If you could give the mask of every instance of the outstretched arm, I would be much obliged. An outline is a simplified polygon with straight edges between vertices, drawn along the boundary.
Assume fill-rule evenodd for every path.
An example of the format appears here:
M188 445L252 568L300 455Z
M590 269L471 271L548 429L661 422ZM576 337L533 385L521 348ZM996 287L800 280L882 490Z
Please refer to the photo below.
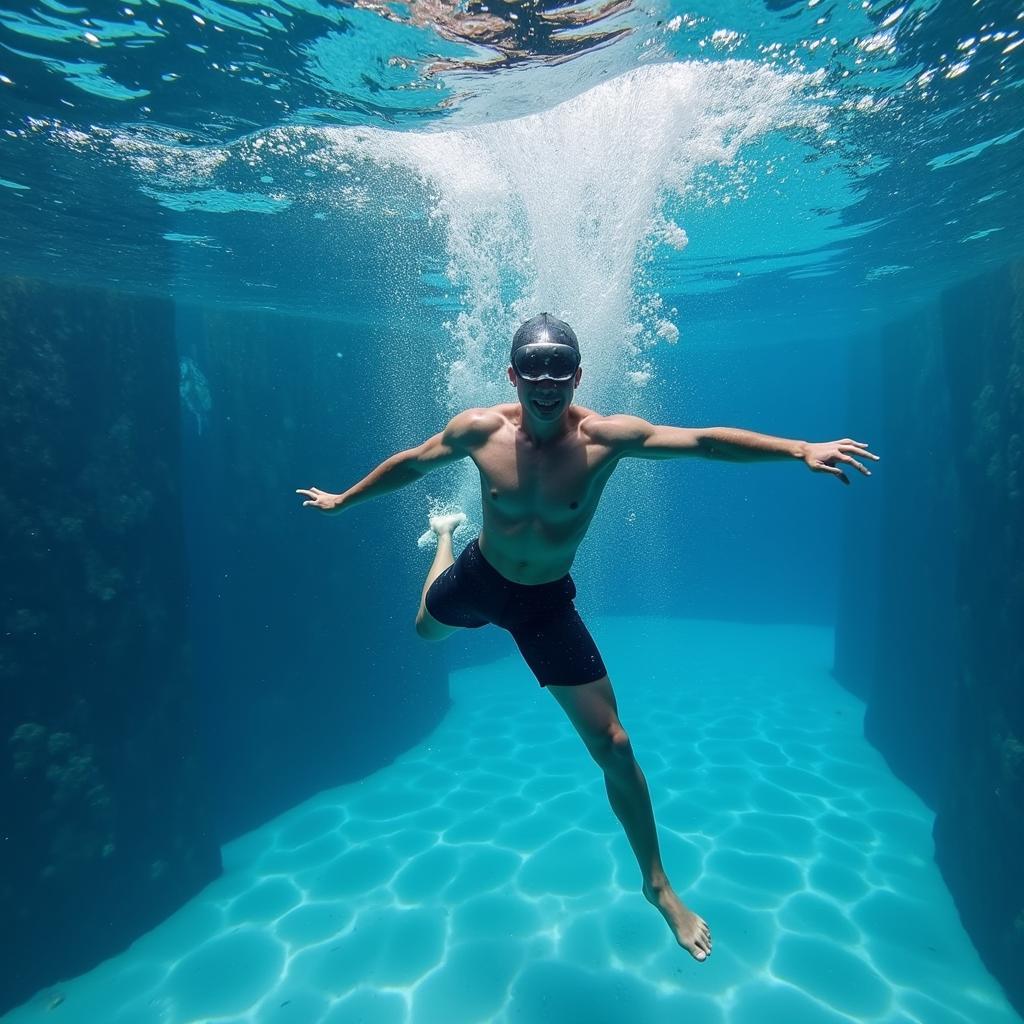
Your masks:
M296 493L307 498L302 507L312 507L329 514L335 514L356 503L396 490L420 479L431 471L466 457L490 432L490 415L487 410L469 409L455 416L442 431L415 447L392 455L361 480L342 493L326 492L318 488L297 489Z
M687 428L651 424L639 417L625 416L606 417L598 429L606 441L618 449L620 455L652 459L667 459L690 455L729 461L753 461L799 459L812 471L830 473L848 485L849 479L838 463L850 465L866 476L871 473L858 459L878 460L878 456L869 451L866 443L846 438L837 441L817 443L782 438L731 427Z

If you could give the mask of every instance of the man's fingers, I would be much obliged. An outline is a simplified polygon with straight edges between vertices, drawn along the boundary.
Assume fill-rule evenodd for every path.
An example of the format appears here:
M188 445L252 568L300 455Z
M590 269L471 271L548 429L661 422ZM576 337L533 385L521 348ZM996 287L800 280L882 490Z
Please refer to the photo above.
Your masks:
M837 457L844 462L853 465L863 474L867 476L871 475L870 471L866 469L866 467L850 456L845 454L841 454Z
M849 480L845 473L841 470L819 461L815 467L818 471L827 472L840 478L844 484L849 484Z
M852 452L859 457L863 457L878 461L880 457L875 454L870 452L867 448L856 443L853 443L849 445L841 444L841 450L852 449Z
M313 487L306 489L296 489L296 494L301 495L311 500L303 501L303 507L310 506L321 507L320 500L325 493L318 488Z

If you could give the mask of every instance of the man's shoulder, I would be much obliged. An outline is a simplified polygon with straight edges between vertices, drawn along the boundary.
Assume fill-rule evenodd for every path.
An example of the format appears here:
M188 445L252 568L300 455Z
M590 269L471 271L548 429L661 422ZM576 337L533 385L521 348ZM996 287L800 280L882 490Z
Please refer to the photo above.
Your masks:
M651 428L651 424L642 418L628 414L617 414L605 415L582 409L580 411L587 414L581 417L578 429L595 443L611 445L628 444L642 439Z
M445 434L452 439L463 440L483 439L491 435L508 421L508 413L512 406L497 405L490 407L474 407L466 409L452 417L445 430Z

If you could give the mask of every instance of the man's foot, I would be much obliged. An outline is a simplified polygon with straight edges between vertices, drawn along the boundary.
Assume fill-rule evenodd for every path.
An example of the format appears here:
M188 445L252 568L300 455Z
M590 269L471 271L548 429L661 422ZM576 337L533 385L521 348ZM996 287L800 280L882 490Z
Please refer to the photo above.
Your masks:
M429 522L430 529L439 536L443 534L451 534L461 525L466 521L466 515L461 512L457 512L449 514L430 517Z
M651 904L657 907L671 928L679 944L690 952L697 961L704 961L710 955L712 946L709 926L703 919L685 907L669 884L658 888L645 885L642 892Z

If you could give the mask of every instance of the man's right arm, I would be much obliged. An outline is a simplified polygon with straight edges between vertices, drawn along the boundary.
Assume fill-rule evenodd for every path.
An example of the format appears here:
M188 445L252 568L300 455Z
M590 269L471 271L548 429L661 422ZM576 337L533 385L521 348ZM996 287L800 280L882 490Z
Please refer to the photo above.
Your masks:
M417 446L391 456L349 489L339 494L325 492L315 487L295 491L309 499L303 502L303 507L313 507L329 513L336 513L355 504L401 488L420 479L434 470L466 457L493 432L497 425L497 415L488 409L469 409L454 416L444 429Z

